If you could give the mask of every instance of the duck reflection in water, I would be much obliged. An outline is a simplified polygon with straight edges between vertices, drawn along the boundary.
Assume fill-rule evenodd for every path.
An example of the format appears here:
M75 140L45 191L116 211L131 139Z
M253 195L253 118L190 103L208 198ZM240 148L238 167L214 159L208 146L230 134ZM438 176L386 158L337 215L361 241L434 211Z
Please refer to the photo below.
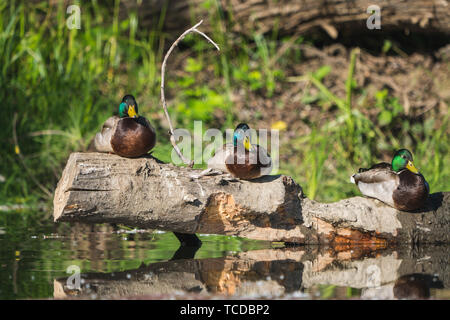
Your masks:
M406 299L410 300L423 299L430 299L430 288L443 288L443 283L435 276L430 275L426 274L408 274L410 275L405 275L399 278L395 283L393 290L394 297L398 299Z

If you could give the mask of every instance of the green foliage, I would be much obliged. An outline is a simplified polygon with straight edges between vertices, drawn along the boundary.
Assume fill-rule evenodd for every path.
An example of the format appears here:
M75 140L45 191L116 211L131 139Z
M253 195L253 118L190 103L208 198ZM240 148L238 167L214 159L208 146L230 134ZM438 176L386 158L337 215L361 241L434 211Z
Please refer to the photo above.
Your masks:
M399 115L403 110L403 106L401 105L396 97L388 97L388 89L384 89L379 91L375 94L376 102L376 106L380 109L380 113L378 115L378 123L380 127L383 127L389 125L395 117Z
M68 154L72 151L83 150L103 121L115 111L124 92L131 92L138 96L145 91L158 92L157 61L162 53L154 48L156 37L160 43L163 38L153 31L149 34L150 41L144 43L136 39L136 15L131 15L129 19L119 23L117 9L110 24L105 23L103 11L94 0L90 9L86 3L82 21L82 30L69 30L65 24L65 9L62 2L57 8L57 14L42 15L42 7L48 9L44 3L37 5L4 5L0 7L1 26L0 41L0 62L2 66L0 81L0 97L4 103L5 117L0 118L0 138L5 146L1 154L0 174L6 175L6 183L1 184L0 202L16 202L21 199L29 199L33 196L48 197L32 183L31 174L49 190L53 190ZM12 139L14 113L18 115L16 126L18 145ZM141 113L149 112L148 107L141 105ZM135 60L141 61L143 68L134 65ZM18 156L17 151L23 156L23 164ZM32 168L25 172L24 167ZM121 37L126 33L130 37Z
M178 78L176 82L177 83L171 82L170 87L175 88L180 88L178 99L178 103L175 107L178 123L182 124L185 128L192 128L193 124L193 120L208 122L213 118L214 109L226 109L227 105L224 95L212 89L206 84L197 84L196 81L199 72L203 71L203 65L200 59L188 58L185 67L186 74Z
M273 42L268 44L264 37L260 34L256 34L254 38L257 50L256 54L258 59L260 62L259 67L263 70L265 77L265 86L267 90L267 96L270 97L272 96L275 89L276 83L276 79L281 77L282 75L281 71L273 67L270 57L274 55L274 49ZM269 45L272 44L272 46Z
M20 2L0 3L0 96L5 111L0 119L0 139L4 146L0 152L0 175L5 179L0 184L0 203L28 203L50 198L44 190L53 191L70 152L84 150L95 133L113 112L124 94L131 93L137 97L141 113L147 116L157 128L158 142L152 154L164 161L171 161L171 149L160 104L160 65L167 45L162 31L166 6L152 28L140 31L137 12L130 12L128 17L119 19L119 0L110 8L94 1L83 4L82 25L81 30L69 30L64 22L67 17L63 3L52 7L44 2L36 5ZM308 104L324 113L334 115L321 123L312 125L309 133L296 135L280 148L281 172L293 176L302 186L309 197L329 201L358 194L356 188L347 182L350 175L361 166L367 166L403 147L412 149L417 166L430 182L432 191L448 190L450 178L448 143L448 116L438 119L431 114L415 119L406 114L398 99L385 88L370 96L365 89L357 86L354 76L358 50L351 53L344 96L338 96L323 85L333 68L328 64L301 78L319 90L313 94L306 90L300 97L302 104ZM183 39L185 60L175 66L178 47L169 59L166 92L169 110L175 126L193 129L193 120L202 120L204 131L209 126L231 128L241 119L241 110L235 108L232 101L236 92L270 99L286 90L285 75L289 73L292 63L303 63L302 51L294 46L306 42L302 36L296 39L292 48L280 50L292 38L280 38L275 27L271 35L254 34L250 39L227 32L226 25L233 22L232 16L226 21L217 2L208 0L201 4L208 9L213 31L209 34L221 47L220 55L196 33ZM382 49L385 53L398 50L388 39ZM262 110L255 110L251 115L254 123L263 116ZM16 128L17 146L13 136L13 121L15 112L17 116ZM293 154L292 161L283 161L283 156ZM43 188L38 188L35 181L39 181ZM353 97L357 93L361 97L357 100Z
M331 72L331 68L329 65L325 65L321 67L315 72L314 72L312 76L316 79L320 81L322 81L325 76L326 76Z
M321 297L324 299L329 299L335 297L335 293L336 287L335 285L321 285L320 288Z
M397 98L390 95L387 88L376 92L372 106L365 103L365 98L358 106L354 105L352 95L354 91L363 89L357 87L353 77L356 60L357 50L352 51L346 86L346 99L341 98L332 93L322 82L332 69L325 65L314 72L303 77L293 79L297 81L309 81L319 90L319 94L313 96L307 93L302 98L302 103L315 103L327 110L331 104L338 108L337 116L319 128L313 128L309 134L295 138L282 152L293 152L302 160L295 164L284 164L281 171L286 174L293 174L304 189L307 196L314 199L317 195L321 201L334 201L359 194L353 184L348 183L349 177L361 167L366 167L381 161L380 154L392 156L397 149L408 148L413 152L415 162L430 184L432 192L449 189L450 170L444 166L445 161L449 162L448 137L448 114L438 122L432 116L422 122L406 117L404 109ZM365 112L364 108L376 110L376 118L371 117Z
M244 82L249 88L250 90L254 91L262 88L263 87L262 76L261 72L257 70L249 71L248 69L248 65L245 65L240 68L237 68L233 69L233 77L235 80Z
M389 51L392 47L392 42L389 40L385 40L383 44L382 51L384 53L390 52Z

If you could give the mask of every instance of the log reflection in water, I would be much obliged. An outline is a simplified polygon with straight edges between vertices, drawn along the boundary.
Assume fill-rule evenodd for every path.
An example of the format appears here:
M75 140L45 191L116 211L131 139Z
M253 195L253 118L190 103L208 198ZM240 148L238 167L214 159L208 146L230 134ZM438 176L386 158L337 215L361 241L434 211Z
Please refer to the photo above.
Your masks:
M239 298L262 298L307 297L304 292L321 285L333 285L361 289L361 298L425 298L429 296L430 288L450 288L449 249L445 247L435 247L416 249L409 248L392 250L388 249L375 251L353 250L346 252L336 252L330 249L306 246L302 247L248 251L229 256L218 258L173 260L143 265L137 269L111 273L82 273L82 284L80 290L67 290L65 278L55 280L55 298L66 298L72 296L83 298L156 298L183 297L199 294L203 297L217 296Z

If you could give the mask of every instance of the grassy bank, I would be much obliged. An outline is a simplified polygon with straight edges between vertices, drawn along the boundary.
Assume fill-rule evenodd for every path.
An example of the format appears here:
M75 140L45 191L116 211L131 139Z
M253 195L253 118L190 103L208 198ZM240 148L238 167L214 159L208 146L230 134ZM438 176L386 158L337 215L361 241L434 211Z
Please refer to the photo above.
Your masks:
M439 105L422 112L407 112L402 97L381 86L374 90L357 79L361 75L360 63L361 53L359 49L349 50L346 60L344 79L336 90L330 88L333 72L342 67L325 63L299 75L292 67L306 65L305 48L314 47L314 40L299 37L288 50L279 50L291 38L278 36L276 31L266 36L256 35L250 39L226 32L215 7L211 6L209 19L216 22L210 35L221 47L220 55L197 35L189 35L170 58L166 85L170 111L176 126L192 129L194 120L201 120L209 127L230 128L242 120L257 128L275 126L281 129L280 172L293 176L309 197L325 201L331 201L358 194L356 188L348 182L348 177L361 166L367 166L376 161L388 160L396 148L405 147L412 150L416 165L429 181L432 192L450 189L448 99L439 101ZM130 92L137 97L141 113L148 117L158 130L158 143L153 155L170 162L170 145L167 138L167 125L159 102L160 66L164 53L173 37L162 32L163 14L153 30L140 30L136 13L131 13L128 18L119 20L119 6L116 0L112 16L96 2L82 5L82 29L69 30L66 25L67 14L63 6L49 7L47 3L36 5L1 2L0 9L0 98L3 103L3 115L0 119L1 163L0 203L33 203L43 199L49 201L70 151L84 150L105 119L115 111L123 95ZM287 91L292 93L289 104L283 99ZM384 53L394 53L385 42ZM443 67L449 68L449 62L442 61ZM424 66L423 73L432 72Z

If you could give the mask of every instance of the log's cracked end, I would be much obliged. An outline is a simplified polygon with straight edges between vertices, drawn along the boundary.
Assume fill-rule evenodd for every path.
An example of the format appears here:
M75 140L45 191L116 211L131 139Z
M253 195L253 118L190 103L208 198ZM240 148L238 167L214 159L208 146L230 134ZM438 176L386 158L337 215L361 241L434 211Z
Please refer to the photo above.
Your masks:
M232 195L224 193L217 193L211 195L208 200L204 210L201 214L197 231L199 233L224 233L231 232L236 229L232 225L240 225L240 228L244 228L249 225L249 221L245 219L242 213L246 210L244 208L236 204L234 197Z
M276 241L283 241L299 243L304 243L304 234L302 233L300 225L296 224L291 217L283 212L282 206L278 207L272 214L265 212L256 212L242 204L237 203L233 195L221 192L210 195L203 212L201 213L196 233L223 234L252 238L257 240ZM287 231L285 228L289 223L291 227ZM271 216L277 218L272 220Z

